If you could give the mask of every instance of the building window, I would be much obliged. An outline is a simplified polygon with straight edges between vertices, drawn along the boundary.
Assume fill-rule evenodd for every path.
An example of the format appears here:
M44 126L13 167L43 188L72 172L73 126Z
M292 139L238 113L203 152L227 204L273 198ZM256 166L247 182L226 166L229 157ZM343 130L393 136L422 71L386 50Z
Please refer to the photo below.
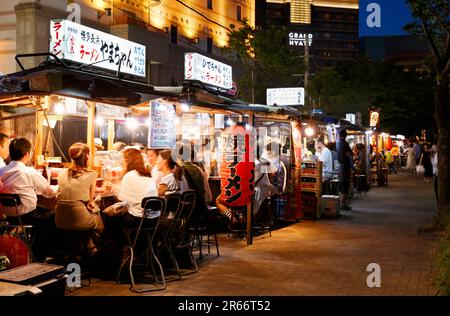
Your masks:
M171 31L170 42L174 44L177 44L177 36L178 38L177 26L171 25Z
M207 53L213 54L212 53L213 43L213 39L212 37L208 37L207 40Z
M212 0L207 0L207 8L212 10L213 9Z
M241 13L241 6L239 5L237 5L237 21L241 21L242 20Z

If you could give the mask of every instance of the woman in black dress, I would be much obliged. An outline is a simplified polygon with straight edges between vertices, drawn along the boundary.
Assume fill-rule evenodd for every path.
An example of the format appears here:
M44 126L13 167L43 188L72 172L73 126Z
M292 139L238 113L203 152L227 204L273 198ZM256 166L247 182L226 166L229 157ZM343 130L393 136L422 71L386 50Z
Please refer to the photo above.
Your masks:
M431 181L433 174L433 169L431 159L431 152L430 150L431 148L429 144L425 144L424 149L422 155L423 155L422 160L422 164L425 170L424 175L424 181L427 182L431 182Z

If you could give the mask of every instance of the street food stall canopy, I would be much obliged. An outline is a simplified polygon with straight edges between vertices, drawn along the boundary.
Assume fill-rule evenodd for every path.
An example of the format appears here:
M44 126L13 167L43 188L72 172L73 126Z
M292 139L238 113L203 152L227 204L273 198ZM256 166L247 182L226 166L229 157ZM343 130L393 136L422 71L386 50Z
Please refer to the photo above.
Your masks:
M48 61L36 67L0 77L0 105L21 106L29 106L32 104L27 100L30 95L37 96L55 94L63 96L127 107L133 105L143 103L162 96L167 97L176 97L177 95L169 92L157 91L151 86L144 83L126 80L116 77L91 72L57 63Z

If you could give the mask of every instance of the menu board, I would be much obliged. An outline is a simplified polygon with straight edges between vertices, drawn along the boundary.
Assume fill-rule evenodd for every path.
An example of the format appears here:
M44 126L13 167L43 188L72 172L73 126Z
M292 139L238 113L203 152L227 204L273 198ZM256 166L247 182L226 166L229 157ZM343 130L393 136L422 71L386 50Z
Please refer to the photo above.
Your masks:
M150 122L148 140L148 147L158 149L170 148L174 148L176 143L176 128L175 123L176 113L173 104L163 102L159 101L151 101L150 110Z

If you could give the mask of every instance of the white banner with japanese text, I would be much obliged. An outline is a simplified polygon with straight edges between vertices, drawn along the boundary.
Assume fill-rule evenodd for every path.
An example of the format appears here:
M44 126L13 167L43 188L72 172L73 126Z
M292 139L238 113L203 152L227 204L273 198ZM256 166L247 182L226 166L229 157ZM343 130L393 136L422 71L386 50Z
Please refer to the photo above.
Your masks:
M226 89L230 89L233 87L232 76L232 67L220 62L197 53L185 53L185 75L184 79L189 80L198 80L204 83Z
M117 71L121 63L120 72L142 77L145 77L146 69L146 46L129 41L113 35L66 20L52 20L50 23L50 47L49 51L54 54L59 58L85 64L91 64L96 67Z

